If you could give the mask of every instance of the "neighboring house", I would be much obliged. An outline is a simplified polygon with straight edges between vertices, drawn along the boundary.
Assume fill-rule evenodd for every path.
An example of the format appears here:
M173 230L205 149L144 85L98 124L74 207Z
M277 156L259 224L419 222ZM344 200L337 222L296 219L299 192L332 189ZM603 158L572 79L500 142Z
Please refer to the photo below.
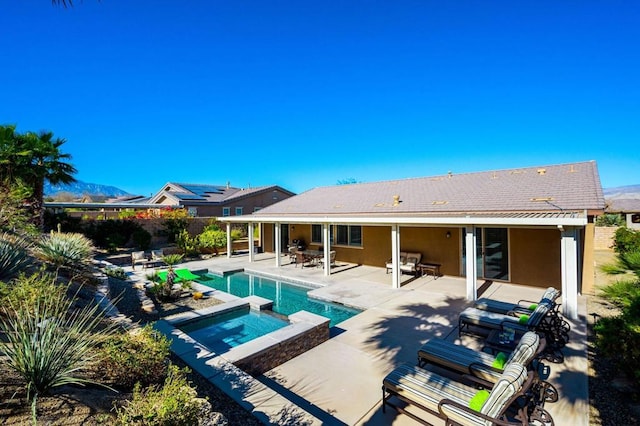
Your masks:
M379 182L342 185L315 188L249 215L220 219L229 223L248 223L250 230L255 226L261 227L261 244L264 251L283 252L292 240L303 239L310 248L323 248L326 263L330 250L336 250L337 259L347 262L384 267L388 259L392 260L390 283L394 288L400 287L400 252L420 252L424 262L439 263L442 274L466 277L468 300L475 300L478 295L478 287L487 280L541 287L553 286L562 290L564 315L577 318L577 294L593 291L593 250L595 217L604 213L605 203L596 163L592 161L577 163L428 177ZM280 266L280 256L275 256L276 265ZM324 274L331 273L328 266Z
M238 188L232 187L228 184L224 186L201 184L189 184L169 182L149 200L147 204L174 206L186 208L191 216L218 217L238 216L250 214L266 207L295 195L294 193L275 185L252 188Z
M607 199L607 206L605 210L606 213L617 214L621 215L625 220L626 226L631 229L640 230L640 198L636 199L616 199Z

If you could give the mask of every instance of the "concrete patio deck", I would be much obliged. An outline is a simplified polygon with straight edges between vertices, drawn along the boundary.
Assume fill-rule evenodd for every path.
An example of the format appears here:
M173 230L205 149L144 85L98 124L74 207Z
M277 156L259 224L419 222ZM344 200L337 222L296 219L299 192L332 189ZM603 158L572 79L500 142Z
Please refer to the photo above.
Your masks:
M391 289L391 276L382 268L344 264L334 269L331 276L325 278L322 269L294 267L283 257L283 266L276 268L274 254L258 254L254 262L248 263L248 254L186 263L180 266L194 270L205 269L220 273L243 269L281 279L307 283L317 288L309 292L313 297L359 308L365 311L335 326L330 340L266 373L258 379L266 386L293 402L326 424L346 425L417 425L414 420L389 408L383 414L381 407L383 377L403 362L417 363L417 350L430 338L439 337L471 346L480 347L479 340L469 336L458 338L457 325L458 313L471 304L465 300L465 282L464 278L444 276L436 279L432 276L417 278L403 276L404 283L400 289ZM565 359L562 364L545 362L550 370L548 381L555 385L560 395L560 401L545 406L557 425L589 425L588 372L586 338L586 298L579 298L579 321L571 321L570 343L563 349ZM538 299L544 289L493 282L482 296L503 300ZM443 424L442 420L431 418L434 424ZM419 412L419 416L430 419L425 413Z

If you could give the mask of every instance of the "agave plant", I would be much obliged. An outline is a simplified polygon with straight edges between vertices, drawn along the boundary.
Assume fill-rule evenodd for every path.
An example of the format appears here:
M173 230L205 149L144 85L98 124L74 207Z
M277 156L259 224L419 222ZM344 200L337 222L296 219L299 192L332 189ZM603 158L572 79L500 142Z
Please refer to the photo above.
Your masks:
M82 234L74 233L67 233L51 232L51 234L44 236L40 242L36 251L37 255L40 259L53 265L57 270L64 269L75 271L84 269L90 263L94 251L94 247L91 241Z
M0 280L10 278L30 265L32 260L28 251L30 245L28 241L24 238L11 235L3 232L0 236Z
M38 397L46 394L53 388L66 385L93 383L91 380L81 377L79 373L97 360L98 352L95 348L109 335L113 333L116 327L114 323L105 327L101 325L102 317L99 304L88 304L83 309L74 308L75 301L58 292L52 291L41 295L34 302L17 298L7 298L2 308L4 315L0 315L0 329L6 337L0 341L0 351L6 355L1 359L7 366L17 372L25 382L28 399L30 400L35 424L36 405ZM58 284L44 282L55 278L45 274L42 274L32 278L43 286Z

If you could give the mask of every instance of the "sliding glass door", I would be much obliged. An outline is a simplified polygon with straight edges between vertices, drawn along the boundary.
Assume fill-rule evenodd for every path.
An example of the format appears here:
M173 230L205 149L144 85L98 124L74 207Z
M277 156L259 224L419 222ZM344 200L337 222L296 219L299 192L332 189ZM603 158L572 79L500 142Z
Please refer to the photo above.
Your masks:
M509 280L508 239L508 228L477 228L476 245L478 278L486 279ZM466 246L464 242L464 232L462 245L463 259L463 275L467 275L464 266L466 263Z

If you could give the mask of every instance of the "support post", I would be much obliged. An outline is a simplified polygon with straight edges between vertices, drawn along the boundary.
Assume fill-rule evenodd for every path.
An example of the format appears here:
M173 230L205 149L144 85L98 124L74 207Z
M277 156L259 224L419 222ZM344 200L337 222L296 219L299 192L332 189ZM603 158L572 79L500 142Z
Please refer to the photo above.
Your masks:
M248 237L249 259L249 263L254 262L255 258L254 249L254 238L253 233L254 225L252 222L248 222Z
M466 269L466 297L468 301L473 301L477 299L477 261L476 238L476 228L473 226L467 226L465 234L466 260L465 271Z
M279 223L275 223L274 226L275 253L275 264L276 268L281 266L281 224Z
M231 223L227 221L226 227L227 247L227 258L231 258L232 253L232 249L231 230Z
M569 227L565 229L561 229L561 262L563 310L563 315L574 320L578 318L578 305L577 301L578 289L578 254L577 247L576 228Z
M323 234L323 238L324 242L323 247L323 258L324 272L324 276L328 276L331 274L330 255L329 256L330 248L330 240L329 223L322 223Z
M392 288L400 288L400 271L399 262L400 240L400 230L398 224L393 224L391 227L392 268Z

